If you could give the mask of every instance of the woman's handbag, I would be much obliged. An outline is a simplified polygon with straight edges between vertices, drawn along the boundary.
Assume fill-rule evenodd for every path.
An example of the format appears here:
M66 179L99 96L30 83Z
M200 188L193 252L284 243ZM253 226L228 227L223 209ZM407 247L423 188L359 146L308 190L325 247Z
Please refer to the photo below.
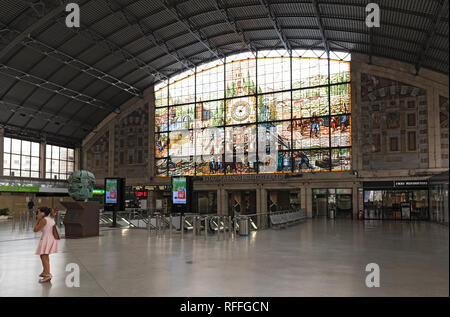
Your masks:
M56 223L53 227L52 231L53 233L54 238L57 240L61 239L60 238L60 230L56 225Z

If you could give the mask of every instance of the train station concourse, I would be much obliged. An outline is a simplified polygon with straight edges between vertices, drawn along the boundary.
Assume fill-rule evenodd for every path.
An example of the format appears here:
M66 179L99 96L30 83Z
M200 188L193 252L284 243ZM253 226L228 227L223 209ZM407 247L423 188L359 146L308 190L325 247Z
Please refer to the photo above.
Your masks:
M189 298L190 302L171 305L176 312L271 311L270 298L305 297L449 297L449 229L448 225L449 141L449 83L448 0L375 1L355 0L324 1L218 0L39 0L0 0L0 297L152 297ZM195 298L224 298L211 307ZM256 298L253 302L226 301L241 298Z

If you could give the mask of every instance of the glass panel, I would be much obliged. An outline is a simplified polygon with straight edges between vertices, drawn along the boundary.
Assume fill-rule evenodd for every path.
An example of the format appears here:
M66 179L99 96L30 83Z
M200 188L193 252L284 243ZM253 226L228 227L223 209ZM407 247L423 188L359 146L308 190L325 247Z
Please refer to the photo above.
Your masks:
M239 174L256 172L257 168L256 159L256 125L250 125L246 126L225 127L225 168L227 174Z
M155 105L156 107L160 107L167 106L168 104L168 90L167 81L163 81L165 82L155 85Z
M22 141L22 153L20 154L30 156L31 154L31 142L27 141Z
M226 97L244 96L256 93L256 59L247 59L246 60L236 61L226 64Z
M45 176L46 174L45 178L50 179L51 177L51 173L47 173L48 172L46 172Z
M31 167L31 158L28 156L22 156L21 163L21 169L23 170L27 170L29 171Z
M52 154L52 146L47 144L46 147L46 158L51 158Z
M46 159L46 172L51 172L51 167L52 167L51 163L51 159Z
M37 157L41 156L40 155L40 144L35 142L32 143L31 151L31 155Z
M3 168L10 168L11 160L11 154L6 154L5 152L4 156L3 161L4 159L3 164Z
M328 85L328 63L326 59L304 58L292 57L292 89L324 85Z
M7 153L11 153L11 139L5 137L4 140L4 152Z
M197 89L196 87L197 100L198 102L219 99L224 97L224 65L219 65L221 66L216 66L201 72L197 73L196 81Z
M162 133L160 134L155 134L155 157L159 158L162 157L167 157L168 155L168 134L166 133Z
M275 91L288 90L291 88L290 67L290 58L275 57L259 58L257 64L258 93L274 92Z
M177 131L169 133L170 142L169 145L169 157L182 157L191 156L195 155L194 150L194 141L193 136L194 134L192 130L180 130L182 131Z
M305 149L314 148L329 147L330 142L329 139L329 117L313 117L309 119L297 120L293 121L293 131L294 149Z
M74 162L70 162L69 160L67 167L67 173L69 174L73 172L74 172Z
M68 152L68 160L70 161L74 161L74 149L70 149L69 147L67 154Z
M291 92L286 92L282 93L270 94L262 95L258 96L258 121L260 122L282 120L287 120L291 119Z
M275 122L259 124L258 127L258 146L260 158L265 155L271 153L275 153L282 150L286 150L291 149L291 125L290 121L286 121L282 122Z
M30 176L33 178L39 178L39 172L31 172Z
M201 128L217 126L223 126L224 122L224 100L219 101L201 102L196 103L196 121L195 128Z
M54 173L59 173L59 161L57 160L52 160L51 163L51 171Z
M238 98L230 99L226 100L226 124L228 125L237 124L252 123L256 121L256 97L244 97L242 98Z
M195 76L191 74L182 74L181 76L187 75L189 77L182 78L180 79L175 78L169 86L169 105L175 105L180 104L191 103L195 102Z
M167 176L167 159L159 159L157 160L156 161L156 176Z
M10 169L4 169L3 171L3 175L6 176L11 176L10 173Z
M67 148L65 148L61 147L60 150L60 159L63 160L67 160Z
M67 161L60 161L59 164L59 171L60 173L64 173L64 175L67 171Z
M350 81L350 64L351 63L342 61L330 60L330 82L331 84L335 83L339 83L348 82Z
M331 153L332 165L332 170L335 171L340 171L351 170L351 149L349 148L346 148L342 149L332 149Z
M52 159L59 159L59 152L60 148L56 146L52 146Z
M39 171L39 163L40 159L37 157L32 157L31 160L31 170L34 171Z
M169 171L169 176L176 175L194 175L195 173L195 163L193 159L193 157L173 157L168 160Z
M293 91L293 119L297 119L316 116L324 116L329 114L329 108L328 95L327 88L318 88L314 89L309 89L299 90Z
M30 171L21 171L20 176L23 177L30 177Z
M171 107L169 107L169 131L173 131L187 129L193 129L195 120L195 104L190 104L186 105Z
M351 112L350 93L350 84L345 85L338 85L330 87L331 104L331 115L338 114L345 114Z
M331 147L343 147L351 145L351 124L349 115L342 115L340 116L335 116L331 117Z
M224 152L224 128L208 128L206 129L198 129L194 131L195 137L195 154L197 162L201 162L202 156L217 155L222 155Z
M14 169L20 170L20 164L21 160L20 155L12 155L11 158L11 168Z
M297 151L293 152L294 164L294 171L298 172L299 171L303 172L308 171L325 171L330 169L330 157L329 150L310 150L308 151Z
M21 152L21 141L17 139L11 139L11 153L16 154L20 154Z
M168 131L168 108L159 108L155 109L155 132L163 132Z

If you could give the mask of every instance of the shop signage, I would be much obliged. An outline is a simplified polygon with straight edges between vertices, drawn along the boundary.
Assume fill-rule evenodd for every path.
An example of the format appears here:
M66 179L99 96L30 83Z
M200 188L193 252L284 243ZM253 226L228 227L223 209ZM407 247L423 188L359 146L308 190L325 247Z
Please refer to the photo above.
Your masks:
M94 189L93 192L94 195L103 195L105 192L105 190L101 189Z
M428 186L428 182L426 181L395 181L394 183L394 187L404 187L409 186L407 187L416 186Z
M0 185L0 192L39 192L39 187L23 186L10 186Z
M213 182L228 183L232 183L244 181L276 181L285 180L286 178L284 174L275 174L259 175L256 174L252 175L236 175L214 176L205 176L194 179L196 180L200 180L204 182Z

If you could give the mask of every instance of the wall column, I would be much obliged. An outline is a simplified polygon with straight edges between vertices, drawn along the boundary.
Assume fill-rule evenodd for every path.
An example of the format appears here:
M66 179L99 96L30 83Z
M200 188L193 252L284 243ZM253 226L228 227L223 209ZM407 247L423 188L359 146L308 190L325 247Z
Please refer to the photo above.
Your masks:
M74 171L81 170L81 161L80 163L81 155L81 148L77 147L74 151Z
M40 178L46 178L46 146L47 144L45 139L42 139L40 143L40 164L39 168Z
M4 156L4 128L0 128L0 176L3 176L4 174L3 168Z
M216 201L217 207L217 214L221 214L222 212L222 197L221 193L222 189L220 185L219 186L216 191L217 203Z
M308 218L312 218L312 190L309 184L305 189L306 199L306 214Z
M155 167L154 151L155 141L154 143L155 137L155 108L154 91L154 87L152 86L145 91L146 96L146 100L148 100L147 107L149 108L148 111L149 118L148 121L148 156L147 160L148 164L148 173L147 177L150 181L155 175L155 170L154 165Z
M220 189L221 201L221 207L220 209L222 214L224 215L228 215L228 203L227 190L223 188Z
M109 138L108 155L108 176L110 177L114 177L114 168L115 140L115 120L112 120L112 121L108 128L109 132L108 134Z
M358 185L354 184L353 183L352 190L352 200L353 218L354 220L358 219L358 211L359 207L358 198L359 195L358 190Z

